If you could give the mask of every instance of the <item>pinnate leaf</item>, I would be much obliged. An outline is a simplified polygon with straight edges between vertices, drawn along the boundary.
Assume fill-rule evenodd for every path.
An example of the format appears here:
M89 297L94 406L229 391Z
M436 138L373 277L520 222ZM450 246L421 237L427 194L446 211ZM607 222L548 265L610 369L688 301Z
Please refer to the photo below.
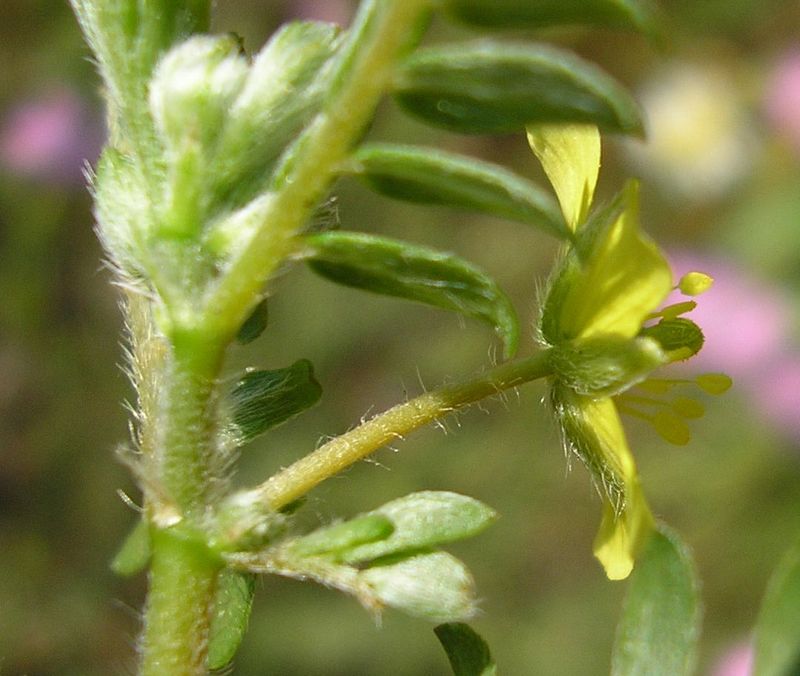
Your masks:
M232 413L233 432L239 443L245 443L274 427L292 418L317 403L321 396L321 387L314 377L312 364L307 360L299 360L289 367L275 370L259 370L246 373L238 382L230 394Z
M334 231L309 235L305 239L310 266L317 273L340 284L381 294L414 300L476 318L492 325L504 343L506 356L512 356L516 350L519 336L519 326L515 311L506 295L484 272L462 259L450 254L396 240L351 232Z
M788 676L796 674L800 671L800 603L800 541L787 553L773 574L764 597L755 630L755 653L754 676Z
M612 663L612 676L637 676L641 674L652 676L687 676L692 673L701 615L700 598L694 569L688 550L673 532L661 525L647 541L631 576L627 595L618 627Z
M568 234L557 207L549 196L536 185L499 166L472 158L428 148L385 144L369 144L359 149L354 158L357 174L375 190L388 196L413 202L465 208L529 224L541 228L552 235L565 238Z
M463 623L448 623L437 626L434 630L447 655L453 671L454 676L496 676L497 669L486 642L468 625Z
M514 133L533 123L570 122L592 123L607 131L641 133L642 125L638 109L631 95L618 83L596 66L569 52L546 45L482 41L476 43L449 45L418 50L401 67L396 78L395 93L400 104L410 112L428 122L460 133Z

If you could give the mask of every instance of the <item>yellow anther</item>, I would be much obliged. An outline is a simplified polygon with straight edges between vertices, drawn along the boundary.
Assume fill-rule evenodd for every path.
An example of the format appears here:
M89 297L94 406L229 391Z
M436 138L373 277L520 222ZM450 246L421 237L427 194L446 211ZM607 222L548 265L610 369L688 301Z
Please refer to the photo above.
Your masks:
M702 403L687 397L677 397L669 403L673 411L683 418L699 418L703 416L705 412L705 408Z
M718 395L727 391L732 385L732 381L730 377L721 373L708 373L698 376L695 380L696 384L705 392L709 394Z
M649 421L660 436L668 442L677 445L686 445L689 441L691 437L689 428L682 418L668 410L663 410L656 413Z
M680 281L678 287L683 294L689 296L696 296L701 294L708 290L713 284L713 278L705 273L697 272L690 272L683 276Z

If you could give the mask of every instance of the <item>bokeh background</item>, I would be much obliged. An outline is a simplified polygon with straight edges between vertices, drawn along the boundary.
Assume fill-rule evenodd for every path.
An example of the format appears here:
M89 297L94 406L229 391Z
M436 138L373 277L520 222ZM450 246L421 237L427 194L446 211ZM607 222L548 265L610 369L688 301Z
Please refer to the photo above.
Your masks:
M628 426L654 511L682 532L693 549L703 582L705 621L698 673L719 676L747 675L749 636L768 575L800 531L800 341L797 300L800 295L800 4L786 0L662 0L669 41L657 48L635 35L606 31L550 31L543 35L594 59L638 92L651 128L647 144L607 138L599 193L608 198L629 174L644 178L644 221L682 270L703 269L718 281L694 313L709 339L693 370L725 370L737 381L733 391L710 402L687 447L670 447L643 425ZM139 496L113 450L127 435L122 399L131 394L121 372L117 299L101 261L82 173L84 160L95 161L104 133L97 78L66 2L57 0L2 0L0 21L0 674L131 674L145 580L116 580L107 564L135 517L116 492ZM472 567L483 599L475 627L488 639L503 673L510 675L589 676L607 673L615 623L626 585L607 581L590 553L600 505L581 466L570 470L536 384L446 422L447 431L428 429L315 490L305 510L309 521L356 513L417 489L465 492L494 506L503 516L487 533L451 548ZM266 336L232 355L229 372L246 363L279 368L302 356L312 359L325 392L322 404L246 451L238 477L242 484L254 483L369 414L448 379L473 372L492 360L496 347L485 328L423 307L334 287L298 267L276 280ZM446 675L449 669L429 626L388 611L380 627L349 597L295 582L269 578L260 583L251 628L233 673L320 676ZM385 200L348 181L336 187L341 226L413 240L457 252L489 270L514 299L527 328L536 315L536 290L556 252L554 242L518 224L445 210L424 209ZM354 6L344 0L227 0L217 2L216 29L237 31L254 51L281 21L299 15L347 23ZM432 144L507 163L523 174L542 179L522 137L474 138L433 132L386 103L370 135L375 138ZM463 37L470 32L436 24L434 37ZM530 330L522 351L534 349Z

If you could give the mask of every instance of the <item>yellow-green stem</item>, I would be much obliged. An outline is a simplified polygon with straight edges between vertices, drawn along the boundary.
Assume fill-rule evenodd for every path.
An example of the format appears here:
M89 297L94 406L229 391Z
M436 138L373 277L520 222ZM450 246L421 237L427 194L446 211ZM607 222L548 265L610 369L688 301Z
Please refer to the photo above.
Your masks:
M416 429L451 412L520 384L545 377L551 373L547 352L541 352L527 359L503 364L478 377L431 391L379 414L352 430L332 440L277 474L254 490L256 500L274 509L279 509L304 495L319 483L335 475L378 449Z

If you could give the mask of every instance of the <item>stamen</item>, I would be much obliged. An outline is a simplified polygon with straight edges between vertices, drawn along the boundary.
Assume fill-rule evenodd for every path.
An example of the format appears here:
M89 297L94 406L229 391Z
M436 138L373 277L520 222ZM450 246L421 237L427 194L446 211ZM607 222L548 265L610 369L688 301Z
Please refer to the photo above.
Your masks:
M669 403L674 412L683 418L695 419L702 417L705 413L705 407L699 401L686 397L677 397Z
M651 424L659 435L668 442L677 445L685 445L689 442L691 435L689 428L683 419L671 412L666 410L662 410L655 414L651 420Z
M665 407L654 414L649 414L624 402L618 402L618 409L621 413L642 419L653 427L657 434L669 443L676 445L685 445L689 442L691 435L689 428L682 418L672 411L666 402L660 402L656 400L654 403L663 405Z
M707 291L712 286L714 281L712 277L702 272L689 272L682 277L678 285L678 289L685 295L690 296L697 296Z
M732 379L725 374L719 373L709 373L696 376L695 383L705 392L714 395L720 395L727 391L732 385Z

